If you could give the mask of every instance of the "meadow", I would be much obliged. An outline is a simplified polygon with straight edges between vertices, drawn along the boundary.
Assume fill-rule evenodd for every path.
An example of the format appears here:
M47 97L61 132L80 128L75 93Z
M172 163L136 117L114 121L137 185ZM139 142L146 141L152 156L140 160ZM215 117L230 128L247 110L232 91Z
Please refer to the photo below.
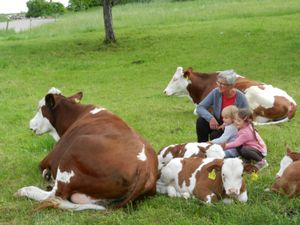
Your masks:
M161 148L170 144L196 141L194 107L188 98L166 97L162 93L178 66L191 67L196 71L209 72L231 69L249 78L271 84L285 90L299 103L300 69L300 1L293 0L202 0L176 2L167 0L141 4L130 4L113 7L113 23L118 44L104 45L102 9L98 8L76 14L71 13L59 18L56 22L25 32L19 33L0 31L0 220L0 224L166 224L212 224L216 225L245 224L300 224L300 197L292 199L263 190L270 187L279 168L279 163L285 152L285 144L300 152L300 117L298 111L292 120L283 124L256 127L268 146L268 157L269 167L261 171L256 182L246 175L249 199L246 204L236 203L228 205L221 203L206 205L195 199L187 200L158 195L119 210L102 212L96 211L75 212L56 209L35 210L36 202L23 198L17 198L12 195L20 188L32 185L44 188L48 185L42 179L37 165L52 148L55 143L49 135L36 136L29 129L29 121L35 114L38 102L51 87L57 87L67 96L79 91L83 91L82 103L102 106L116 113L149 141L157 152Z

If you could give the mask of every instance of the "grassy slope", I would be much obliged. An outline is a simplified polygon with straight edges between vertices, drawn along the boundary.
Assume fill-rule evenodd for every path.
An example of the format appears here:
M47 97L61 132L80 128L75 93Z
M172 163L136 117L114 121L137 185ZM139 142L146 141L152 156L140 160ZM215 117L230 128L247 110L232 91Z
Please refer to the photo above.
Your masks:
M20 187L31 185L45 187L37 168L37 164L47 153L54 143L49 136L36 137L28 131L28 123L36 108L37 101L53 86L60 88L68 96L77 91L84 91L83 103L92 103L101 105L115 112L150 141L157 151L162 147L174 143L195 141L193 106L187 98L167 98L161 94L177 66L192 67L197 71L213 71L233 68L239 73L250 78L273 84L285 90L299 103L300 68L299 59L300 45L299 36L300 4L297 0L278 1L201 0L192 2L136 4L114 7L113 11L115 32L118 40L118 45L107 47L102 45L103 25L101 8L82 13L67 15L53 24L19 34L0 32L0 102L1 108L0 123L0 224L201 224L298 224L300 220L299 208L300 204L299 198L290 200L272 193L263 193L264 188L269 187L278 168L279 161L284 153L284 142L299 150L299 129L300 121L298 114L291 122L279 125L258 128L269 149L268 159L270 166L260 174L258 181L254 182L247 177L249 190L249 202L245 205L240 204L204 206L195 200L171 199L164 196L157 196L138 204L134 211L131 207L106 214L91 211L79 213L49 209L37 212L33 211L34 201L13 198L13 193ZM143 64L133 64L141 59Z

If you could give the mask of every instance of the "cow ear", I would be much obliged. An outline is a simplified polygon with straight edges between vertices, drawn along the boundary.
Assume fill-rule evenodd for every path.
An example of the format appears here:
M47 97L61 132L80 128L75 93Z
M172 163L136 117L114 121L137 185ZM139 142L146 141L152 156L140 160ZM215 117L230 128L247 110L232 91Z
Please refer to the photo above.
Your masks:
M216 160L215 160L213 164L207 167L207 171L210 172L214 169L217 171L221 171L222 166L223 164L223 160L219 159L218 159Z
M291 152L293 151L287 144L286 146L287 154L293 153Z
M49 110L52 110L55 106L55 102L54 95L52 94L47 94L45 98L45 103Z
M76 103L80 103L81 100L83 96L83 92L79 92L67 98L75 102Z
M191 74L190 69L190 68L186 70L185 70L183 74L183 77L188 80L190 76L190 72Z
M244 172L247 172L249 174L254 173L252 172L257 173L258 172L258 168L252 164L251 163L248 163L244 164Z

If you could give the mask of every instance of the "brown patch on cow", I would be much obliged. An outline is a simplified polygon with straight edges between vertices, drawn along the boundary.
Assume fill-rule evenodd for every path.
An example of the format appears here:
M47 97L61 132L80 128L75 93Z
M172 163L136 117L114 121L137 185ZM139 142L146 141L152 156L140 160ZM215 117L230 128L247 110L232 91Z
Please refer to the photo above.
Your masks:
M168 153L172 154L173 158L176 158L183 157L186 152L187 151L186 146L188 143L183 143L185 144L176 144L178 145L168 147L165 151L163 155L163 157L166 157L166 155L170 154ZM205 157L206 149L202 147L199 147L199 152L192 155L191 157ZM159 155L160 153L164 148L160 150L158 154Z
M262 116L275 120L275 119L278 120L288 117L289 110L291 105L289 101L284 97L280 96L275 96L275 100L272 108L265 108L261 106L260 106L253 110L253 112L254 118L258 116Z
M178 175L178 183L181 188L182 188L184 181L187 187L188 186L190 185L190 179L189 179L195 171L200 165L203 161L203 158L195 157L191 158L181 160L182 165L182 169Z
M244 77L239 77L236 79L235 88L236 88L243 92L248 88L252 86L260 86L264 85L260 82L252 80L250 80Z
M290 157L293 161L299 161L300 159L300 152L296 152L289 147L287 145L287 151L286 155Z

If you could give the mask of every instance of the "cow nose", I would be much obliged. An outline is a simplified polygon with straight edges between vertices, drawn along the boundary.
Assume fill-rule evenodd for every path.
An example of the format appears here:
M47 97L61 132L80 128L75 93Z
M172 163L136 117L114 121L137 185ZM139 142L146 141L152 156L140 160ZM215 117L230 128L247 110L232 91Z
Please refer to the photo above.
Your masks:
M239 194L238 190L234 188L230 188L229 190L228 188L227 194L232 196L233 195L238 195Z

